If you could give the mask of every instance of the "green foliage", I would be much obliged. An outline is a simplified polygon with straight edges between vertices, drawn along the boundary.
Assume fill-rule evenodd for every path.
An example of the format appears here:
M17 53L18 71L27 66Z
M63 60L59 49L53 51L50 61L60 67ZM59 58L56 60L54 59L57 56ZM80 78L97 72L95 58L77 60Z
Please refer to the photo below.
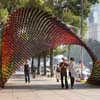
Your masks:
M16 3L16 7L18 8L27 6L27 5L29 2L29 0L17 0Z
M0 22L4 22L5 23L6 22L8 17L8 13L7 8L3 8L1 9L0 10Z
M40 1L46 1L44 2L43 2L41 6L46 10L52 13L56 16L57 16L61 19L66 23L76 27L80 28L81 24L80 26L81 18L81 11L82 9L81 4L81 0L39 0ZM89 0L83 0L83 32L82 36L84 37L86 33L87 29L87 27L86 18L88 17L90 10L91 6L96 3L98 3L99 0L91 0L93 1ZM37 0L35 0L37 1L39 1Z
M3 9L1 8L8 10L8 12L9 12L14 9L16 8L23 7L28 7L37 6L48 11L52 13L60 18L63 18L65 22L79 27L80 26L79 21L80 23L81 10L81 6L80 1L82 0L0 0L0 6L1 4L0 8ZM84 20L87 17L90 11L90 9L91 5L96 3L100 0L84 0L83 5L84 12L83 10L84 16ZM6 20L6 18L2 19L5 20Z
M60 51L62 51L58 46L55 50L54 48L54 55L57 55L63 53Z
M60 45L62 46L58 46L58 47L54 49L54 54L55 56L60 54L64 54L64 53L68 52L68 46L64 45Z
M67 0L67 8L72 11L75 15L79 15L80 17L81 13L81 9L82 7L81 6L81 2L82 0ZM83 6L84 11L83 11L85 19L87 17L90 11L90 9L91 5L92 5L99 2L99 0L83 0Z

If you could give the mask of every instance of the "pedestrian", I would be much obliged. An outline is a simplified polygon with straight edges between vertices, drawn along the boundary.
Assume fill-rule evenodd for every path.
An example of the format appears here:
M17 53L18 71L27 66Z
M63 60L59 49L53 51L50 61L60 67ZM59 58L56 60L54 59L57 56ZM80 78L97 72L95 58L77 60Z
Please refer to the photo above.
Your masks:
M60 71L59 64L57 64L56 71L56 79L58 83L59 81L60 75Z
M63 78L65 78L65 85L66 89L68 89L68 85L67 76L67 71L68 65L67 58L65 59L66 58L62 58L63 61L59 64L60 69L61 81L61 87L64 88Z
M72 90L74 87L75 78L76 74L74 66L75 68L75 65L74 58L72 57L70 58L69 69L69 74L71 85Z
M29 76L30 72L29 64L27 62L27 60L24 66L24 70L25 80L26 84L27 82L30 83L30 74Z

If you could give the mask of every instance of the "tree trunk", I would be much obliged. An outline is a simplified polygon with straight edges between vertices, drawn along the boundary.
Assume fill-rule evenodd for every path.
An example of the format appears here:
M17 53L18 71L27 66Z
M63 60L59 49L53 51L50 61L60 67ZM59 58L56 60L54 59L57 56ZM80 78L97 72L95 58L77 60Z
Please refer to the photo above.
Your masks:
M44 75L46 75L46 54L44 52Z
M33 77L34 79L35 77L35 73L34 62L34 56L32 57L31 68L31 73Z
M70 60L70 55L71 45L69 43L68 48L68 60Z
M40 74L40 54L38 57L38 65L37 74Z
M53 49L50 49L50 66L51 76L52 78L54 74L53 71Z

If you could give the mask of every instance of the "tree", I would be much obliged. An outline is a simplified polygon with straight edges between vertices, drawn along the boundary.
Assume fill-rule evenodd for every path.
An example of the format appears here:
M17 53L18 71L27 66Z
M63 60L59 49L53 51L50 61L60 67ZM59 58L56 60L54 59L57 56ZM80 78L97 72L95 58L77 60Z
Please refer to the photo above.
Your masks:
M1 10L2 8L8 10L8 12L10 12L15 9L17 8L24 7L34 7L32 6L40 7L40 8L45 10L48 11L56 16L58 16L61 20L63 17L63 21L68 24L72 24L71 25L79 27L80 25L79 21L80 23L81 10L80 1L82 0L1 0L0 3L1 6L0 7ZM92 5L96 3L98 3L99 0L84 0L83 6L84 10L84 20L86 19L90 11L91 4ZM84 22L84 26L86 26L86 22ZM5 17L4 19L6 19Z
M51 76L52 78L54 74L53 69L53 49L50 49L50 68Z
M61 19L63 19L64 22L73 26L80 28L80 24L81 18L80 19L81 13L81 0L50 0L54 2L53 3L49 3L49 0L45 0L48 2L46 3L51 5L50 8L54 8L51 10L53 10L52 13L57 16ZM86 18L88 17L90 10L91 6L94 4L99 2L99 0L91 0L93 1L89 0L84 0L83 5L83 10L84 8L83 13L84 14L83 18L84 22L83 20L83 34L84 32L83 36L84 36L86 31L87 31L87 27Z
M43 57L44 67L44 75L46 75L46 54L47 56L46 52L43 53Z

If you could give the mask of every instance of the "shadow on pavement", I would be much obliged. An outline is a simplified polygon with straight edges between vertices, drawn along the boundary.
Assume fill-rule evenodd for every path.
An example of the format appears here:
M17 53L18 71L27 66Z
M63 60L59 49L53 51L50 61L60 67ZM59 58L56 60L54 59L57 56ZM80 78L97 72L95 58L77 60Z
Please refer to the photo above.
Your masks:
M49 85L45 84L47 85L43 84L39 84L35 85L37 84L33 85L32 84L30 85L26 84L28 85L24 84L26 85L13 85L15 84L12 85L10 84L4 87L6 88L3 89L25 89L38 90L64 90L62 89L61 88L60 84L47 84ZM81 84L77 83L79 84L75 84L74 88L75 90L82 89L100 89L100 86L96 86L87 84ZM70 90L70 86L69 84L69 88Z

